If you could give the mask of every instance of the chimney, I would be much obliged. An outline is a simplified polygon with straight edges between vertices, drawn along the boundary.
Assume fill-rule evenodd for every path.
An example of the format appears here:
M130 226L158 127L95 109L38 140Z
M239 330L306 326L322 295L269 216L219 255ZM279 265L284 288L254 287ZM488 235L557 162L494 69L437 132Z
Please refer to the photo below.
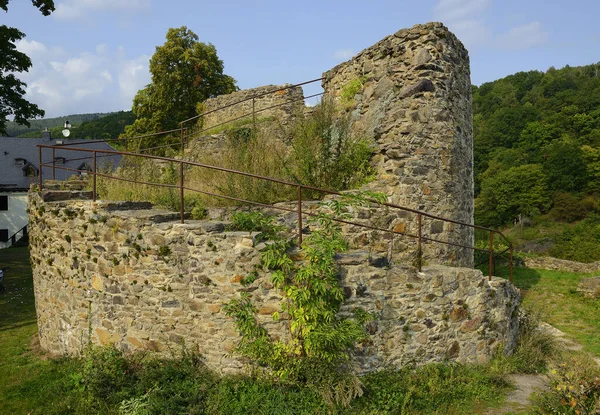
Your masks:
M51 135L50 131L46 130L48 129L46 127L45 131L42 132L42 139L49 141L51 140Z

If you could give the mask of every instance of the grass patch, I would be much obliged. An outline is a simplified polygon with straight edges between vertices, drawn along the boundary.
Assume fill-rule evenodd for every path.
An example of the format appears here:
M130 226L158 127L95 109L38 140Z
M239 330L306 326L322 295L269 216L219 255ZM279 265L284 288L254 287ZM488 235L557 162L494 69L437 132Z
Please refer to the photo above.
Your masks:
M580 279L590 275L547 270L538 270L523 268L514 268L514 284L522 290L523 307L539 312L542 320L564 332L577 342L583 345L583 349L588 352L600 357L600 300L596 300L585 298L576 291ZM498 272L499 276L508 278L508 271L504 269Z
M29 263L29 253L27 248L11 248L0 250L0 267L11 267L5 274L4 286L7 290L0 292L0 364L0 384L2 388L0 395L0 413L11 414L43 413L44 409L49 412L59 408L68 409L68 395L60 393L61 387L69 382L70 376L77 366L76 362L69 360L43 360L32 351L32 338L37 331L35 308L34 304L32 272Z

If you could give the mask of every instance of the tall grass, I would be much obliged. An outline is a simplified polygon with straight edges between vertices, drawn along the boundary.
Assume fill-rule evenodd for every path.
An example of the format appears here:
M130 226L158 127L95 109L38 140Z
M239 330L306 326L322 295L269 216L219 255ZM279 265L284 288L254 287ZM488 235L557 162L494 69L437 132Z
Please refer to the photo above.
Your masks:
M220 131L224 136L224 144L217 154L195 154L193 158L203 164L306 185L339 191L357 187L373 178L374 171L369 162L373 149L369 140L356 134L351 127L349 118L342 116L332 100L326 98L308 114L298 113L293 121L283 126L276 119L264 118L253 122L242 120ZM184 186L201 192L186 191L187 199L194 203L186 203L187 208L200 204L207 206L226 206L239 203L232 198L267 204L297 199L296 187L234 173L189 165L184 168ZM99 180L98 187L100 197L107 200L150 201L160 206L173 209L179 209L178 193L176 189L131 183L104 178ZM123 179L173 185L179 185L179 168L176 163L129 157L116 174ZM325 196L316 192L305 192L304 198L319 198ZM209 196L205 193L221 195L226 197Z

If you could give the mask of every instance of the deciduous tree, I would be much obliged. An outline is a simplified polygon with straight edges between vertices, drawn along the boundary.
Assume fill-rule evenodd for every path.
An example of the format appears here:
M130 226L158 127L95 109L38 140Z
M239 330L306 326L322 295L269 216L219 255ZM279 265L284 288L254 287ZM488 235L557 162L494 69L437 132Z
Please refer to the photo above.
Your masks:
M218 58L216 48L211 44L202 43L194 32L184 27L168 29L166 41L162 46L158 46L150 61L151 83L137 93L134 99L132 109L137 117L136 122L126 130L126 135L131 137L139 134L170 130L178 127L179 122L196 115L196 105L211 97L232 92L237 89L235 81L232 77L223 73L224 66L222 60Z
M45 115L43 111L36 105L29 102L24 98L26 84L16 77L14 73L27 72L32 65L31 61L27 55L17 50L16 42L24 38L25 34L15 28L0 24L0 133L6 134L6 127L7 117L13 115L15 122L29 126L27 119ZM32 0L33 5L39 9L45 17L55 10L53 0ZM9 0L0 0L0 9L7 11Z

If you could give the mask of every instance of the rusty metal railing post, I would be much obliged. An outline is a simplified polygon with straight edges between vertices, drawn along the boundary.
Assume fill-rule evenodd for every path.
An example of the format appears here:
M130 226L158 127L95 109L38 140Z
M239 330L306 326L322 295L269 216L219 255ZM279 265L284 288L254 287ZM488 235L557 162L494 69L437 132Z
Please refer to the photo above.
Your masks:
M252 98L252 108L253 126L253 135L256 134L256 121L255 104L255 98Z
M56 159L55 154L55 150L56 149L52 148L52 180L55 180L55 163Z
M95 203L97 196L97 152L93 150L93 181L92 198Z
M184 151L184 143L183 126L183 122L181 122L180 125L180 140L181 154L183 157Z
M180 220L183 225L184 221L184 162L180 160L180 181L179 185L180 197Z
M38 158L39 164L38 162L39 170L39 188L40 192L42 190L43 182L43 175L42 156L42 149L39 145L38 148Z
M509 263L510 279L511 285L513 282L513 248L511 244L510 249L510 256Z
M422 216L419 212L417 217L418 219L418 250L417 254L418 270L420 273L422 270L422 259L423 255L422 250Z
M490 231L489 246L489 259L488 274L488 278L490 282L492 280L493 260L493 232Z
M302 243L302 232L303 228L302 217L302 187L298 185L297 189L298 193L298 232L299 230L298 237L299 247L301 247Z

